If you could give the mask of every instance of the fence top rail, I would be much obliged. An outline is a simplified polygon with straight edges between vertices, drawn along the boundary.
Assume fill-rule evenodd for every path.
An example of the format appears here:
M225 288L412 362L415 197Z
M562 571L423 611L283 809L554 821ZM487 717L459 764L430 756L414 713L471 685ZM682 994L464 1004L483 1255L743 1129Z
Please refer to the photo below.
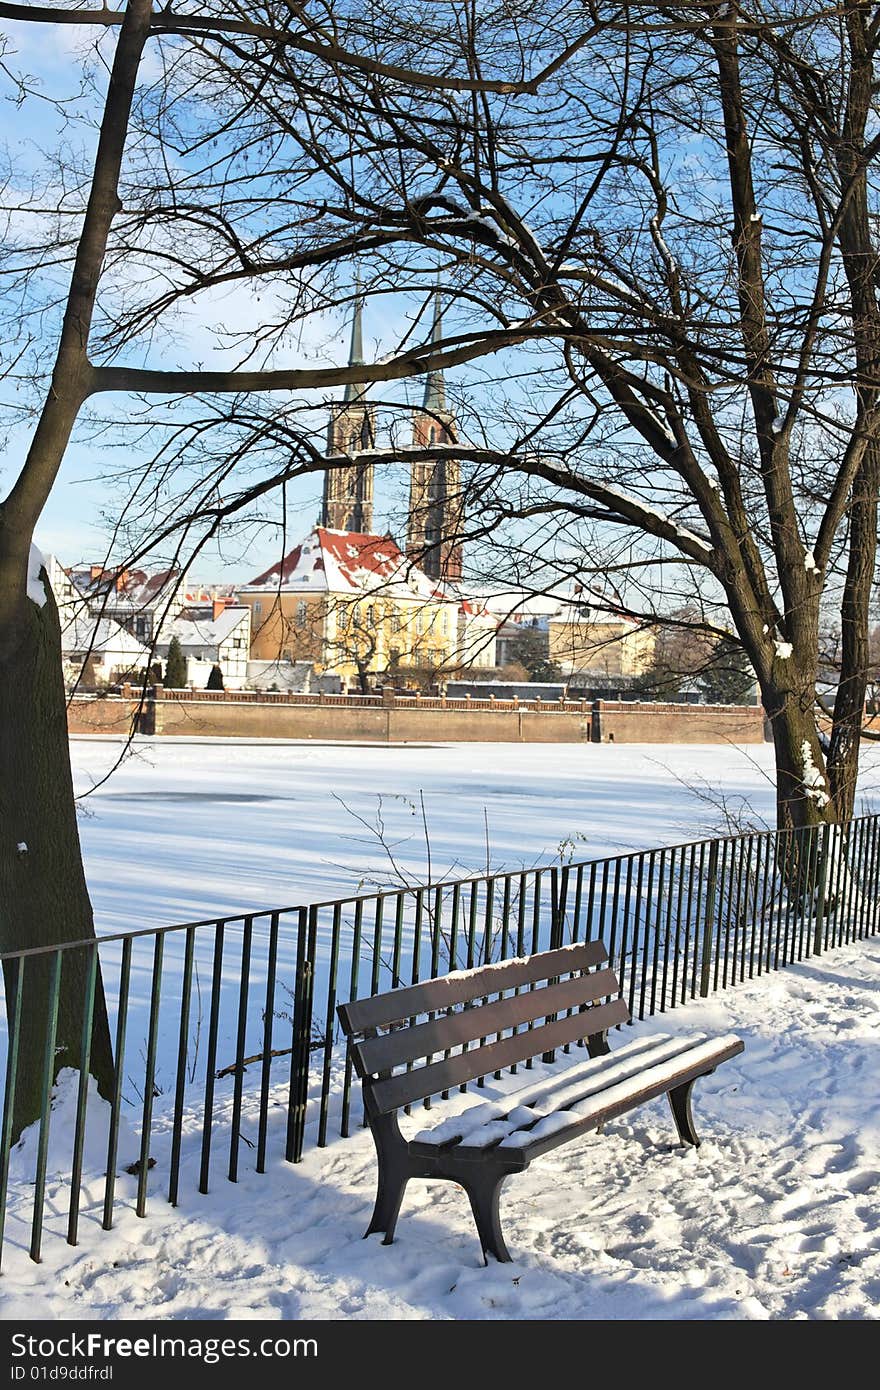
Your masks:
M834 828L850 828L879 821L879 812L856 817L846 822L825 822L813 826L763 830L644 848L615 855L563 864L547 864L471 875L465 878L398 886L367 894L360 894L308 903L238 912L225 916L118 932L85 939L0 953L0 963L25 957L52 954L58 951L94 948L121 941L200 929L225 927L297 914L301 921L327 908L339 909L388 900L489 884L553 873L570 875L601 865L612 865L660 854L669 856L677 852L709 846L798 835Z

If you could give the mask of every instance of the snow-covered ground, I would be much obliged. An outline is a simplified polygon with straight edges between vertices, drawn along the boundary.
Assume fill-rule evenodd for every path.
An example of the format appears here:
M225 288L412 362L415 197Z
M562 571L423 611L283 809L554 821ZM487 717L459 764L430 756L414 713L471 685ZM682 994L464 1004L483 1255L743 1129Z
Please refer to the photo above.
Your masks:
M395 878L375 831L380 798L386 839L400 865L422 883L430 876L420 800L423 793L433 880L491 870L522 868L564 857L582 860L722 833L721 796L735 813L747 800L754 818L774 823L771 747L587 744L562 746L483 744L385 746L182 740L139 740L132 755L108 780L84 798L80 830L99 931L117 931L344 896ZM118 741L76 739L71 743L75 781L80 794L102 778L120 755ZM862 807L880 800L880 756L872 748L860 786Z
M375 1164L368 1132L310 1151L298 1167L276 1160L261 1177L246 1152L237 1187L225 1181L221 1156L209 1196L197 1195L198 1114L188 1115L181 1206L171 1210L160 1191L168 1172L152 1170L149 1215L140 1221L132 1210L134 1179L122 1174L117 1224L110 1234L97 1229L102 1183L96 1158L85 1186L80 1247L65 1246L67 1186L50 1178L43 1265L28 1262L26 1208L10 1212L2 1289L4 1317L124 1319L327 1318L665 1319L874 1318L880 1304L880 1229L878 1225L880 1114L876 1061L880 1029L880 941L876 938L750 984L638 1029L738 1032L746 1052L697 1085L694 1110L704 1143L698 1152L673 1148L674 1130L662 1100L607 1125L606 1132L557 1149L505 1186L501 1210L514 1263L483 1268L464 1193L448 1184L410 1183L394 1246L361 1240L372 1206ZM137 1154L131 1136L122 1139L120 1170ZM63 1135L70 1094L63 1099L56 1132ZM271 1112L277 1130L285 1120L281 1104ZM422 1127L423 1111L409 1123Z
M482 1269L465 1197L448 1185L411 1184L394 1248L360 1240L372 1203L375 1163L368 1133L315 1149L314 1086L304 1163L291 1167L282 1160L287 1109L286 1058L274 1064L268 1174L254 1173L255 1101L249 1074L245 1095L239 1183L226 1182L232 1079L217 1082L211 1193L197 1195L205 1025L185 1114L180 1208L166 1202L182 933L166 940L148 1217L133 1215L134 1179L123 1171L138 1155L137 1129L150 979L151 939L134 951L116 1229L99 1231L105 1138L93 1134L88 1150L79 1248L65 1245L73 1097L63 1086L53 1117L43 1265L27 1260L34 1165L33 1135L14 1156L0 1316L127 1317L655 1318L873 1316L880 1288L880 1236L877 1231L879 1101L876 1083L880 942L863 943L638 1026L648 1030L740 1031L747 1051L699 1086L695 1109L705 1142L698 1155L669 1148L675 1132L661 1102L615 1122L607 1133L555 1151L506 1187L502 1207L515 1266ZM133 755L85 800L81 834L99 928L104 933L313 901L413 878L439 877L601 856L722 831L719 799L757 819L773 819L770 748L480 745L394 747L139 740ZM78 790L98 784L120 752L112 740L76 740L71 747ZM218 1066L233 1060L239 936L228 931ZM261 934L254 928L253 1043L259 1043ZM868 756L859 810L874 808L880 762ZM202 997L210 977L210 928L195 960ZM117 970L111 946L103 958L112 1021Z

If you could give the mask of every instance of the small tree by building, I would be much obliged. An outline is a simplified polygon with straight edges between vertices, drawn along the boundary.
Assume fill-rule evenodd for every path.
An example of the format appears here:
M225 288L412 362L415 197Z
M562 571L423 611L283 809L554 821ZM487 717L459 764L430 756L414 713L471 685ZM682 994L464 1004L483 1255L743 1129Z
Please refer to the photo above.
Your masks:
M753 703L755 694L755 676L740 643L730 637L721 637L715 646L709 661L700 678L700 685L705 700L710 703L729 704Z
M223 691L225 688L223 674L219 665L213 664L206 685L206 690Z
M178 639L175 635L170 641L165 670L165 686L172 689L185 688L187 683L187 662Z

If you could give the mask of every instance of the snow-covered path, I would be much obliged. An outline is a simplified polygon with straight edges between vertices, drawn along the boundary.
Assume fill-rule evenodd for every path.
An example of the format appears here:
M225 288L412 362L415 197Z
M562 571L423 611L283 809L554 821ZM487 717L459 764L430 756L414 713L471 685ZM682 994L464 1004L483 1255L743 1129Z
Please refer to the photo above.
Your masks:
M65 1246L65 1189L50 1197L43 1266L27 1261L24 1225L13 1215L2 1281L3 1316L109 1318L576 1318L581 1319L874 1318L880 1303L880 1093L877 1082L880 1035L880 938L854 945L645 1024L638 1029L736 1031L746 1040L746 1052L697 1086L694 1111L705 1142L698 1153L669 1148L675 1133L663 1101L609 1124L606 1133L554 1151L507 1185L501 1202L514 1264L483 1269L464 1194L448 1185L411 1182L393 1247L360 1239L371 1209L375 1164L368 1133L309 1152L299 1167L276 1162L263 1178L253 1173L251 1154L234 1189L218 1171L209 1197L195 1194L198 1114L189 1116L181 1207L171 1210L158 1187L168 1175L155 1171L156 1194L144 1221L130 1210L134 1179L121 1176L117 1226L109 1235L97 1230L100 1182L88 1184L80 1248ZM275 1124L285 1121L280 1092Z

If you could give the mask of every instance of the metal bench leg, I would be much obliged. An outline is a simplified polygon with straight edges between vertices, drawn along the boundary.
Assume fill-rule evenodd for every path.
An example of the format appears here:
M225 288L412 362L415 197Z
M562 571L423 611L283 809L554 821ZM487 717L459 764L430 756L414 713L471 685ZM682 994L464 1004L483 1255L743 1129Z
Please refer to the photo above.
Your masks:
M468 1195L483 1250L484 1264L488 1264L487 1256L491 1254L498 1262L511 1262L512 1258L506 1246L502 1233L499 1208L500 1191L507 1175L491 1171L476 1173L461 1182Z
M371 1118L371 1128L377 1152L378 1170L377 1194L372 1216L364 1238L375 1233L384 1233L383 1244L392 1244L395 1229L406 1185L412 1173L406 1149L394 1116L385 1115Z
M696 1077L688 1082L673 1089L667 1093L670 1105L677 1129L680 1141L684 1144L699 1147L700 1140L695 1130L691 1107L691 1093Z
M383 1244L388 1245L392 1243L408 1176L397 1173L390 1175L382 1168L379 1177L377 1195L371 1220L364 1238L375 1233L383 1233Z

